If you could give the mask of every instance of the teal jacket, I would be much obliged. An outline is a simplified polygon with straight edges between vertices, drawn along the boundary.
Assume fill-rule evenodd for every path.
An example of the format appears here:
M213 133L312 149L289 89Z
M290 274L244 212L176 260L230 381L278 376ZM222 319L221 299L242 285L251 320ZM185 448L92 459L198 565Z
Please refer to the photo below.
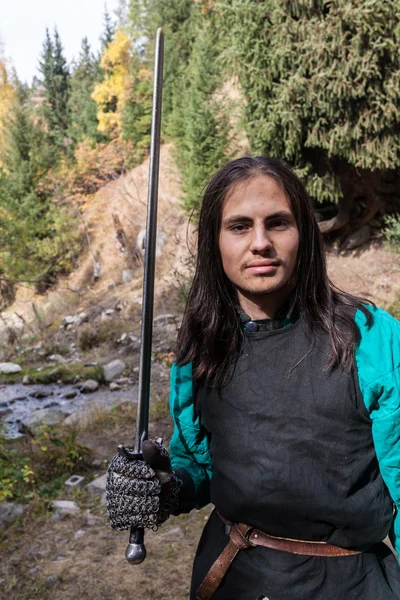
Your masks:
M368 307L373 315L373 322L371 326L367 325L365 315L360 311L356 311L355 320L360 332L360 339L355 352L355 356L360 390L372 422L372 435L382 477L394 503L395 511L392 531L390 536L396 551L400 554L400 349L400 323L380 308ZM174 430L170 445L170 450L172 465L186 470L194 482L197 505L202 506L209 502L209 485L212 475L212 461L207 434L195 412L193 401L192 374L191 364L180 366L173 364L171 371L170 403L171 415L174 422Z

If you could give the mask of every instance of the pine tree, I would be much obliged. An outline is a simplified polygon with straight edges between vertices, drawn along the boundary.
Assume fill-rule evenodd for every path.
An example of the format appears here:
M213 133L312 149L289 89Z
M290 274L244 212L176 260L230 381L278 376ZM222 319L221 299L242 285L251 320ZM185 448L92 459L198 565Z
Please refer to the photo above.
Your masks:
M70 123L68 131L68 135L76 142L89 138L97 142L105 140L104 136L98 130L97 107L95 102L91 97L95 84L99 82L102 76L102 72L98 61L91 52L89 42L85 36L82 41L79 57L72 74L70 82L69 112L70 116Z
M253 151L285 159L294 167L306 182L310 192L316 200L341 201L341 218L333 221L327 228L338 228L349 220L352 207L360 198L367 206L358 223L366 222L379 208L383 209L384 178L391 177L394 194L399 196L400 188L396 172L400 165L400 146L397 139L400 126L400 89L398 85L400 74L400 24L399 1L339 0L332 2L324 0L267 0L261 3L250 0L215 0L219 34L227 70L238 75L245 100L245 124Z
M209 178L231 155L230 149L232 142L227 107L216 100L215 92L219 84L216 46L214 42L212 24L202 20L202 27L198 29L185 75L183 88L175 96L175 107L171 117L170 129L176 141L176 157L182 176L182 185L184 193L184 205L189 214L194 209L196 215L200 207L198 201L204 186Z
M110 15L108 11L107 5L105 3L104 12L104 29L102 34L100 38L101 46L101 51L103 52L113 40L115 32L115 24L112 20Z
M52 147L48 145L46 133L30 110L24 89L19 88L7 123L5 140L1 149L0 192L0 260L2 272L9 281L31 281L39 284L52 282L55 274L68 268L73 254L76 248L74 227L69 217L53 203L44 190L42 184L49 169L54 167L56 158Z
M149 148L151 131L152 109L153 74L141 61L137 55L132 58L131 65L131 72L128 85L126 91L125 101L122 109L121 120L121 131L123 139L132 141L136 149L143 150Z
M62 44L56 28L54 34L54 41L52 40L48 30L46 30L46 37L43 46L42 60L40 63L40 71L43 77L43 83L45 90L45 96L44 115L48 124L49 139L59 146L63 144L66 136L69 123L69 116L68 103L70 91L70 76L68 66L64 56Z

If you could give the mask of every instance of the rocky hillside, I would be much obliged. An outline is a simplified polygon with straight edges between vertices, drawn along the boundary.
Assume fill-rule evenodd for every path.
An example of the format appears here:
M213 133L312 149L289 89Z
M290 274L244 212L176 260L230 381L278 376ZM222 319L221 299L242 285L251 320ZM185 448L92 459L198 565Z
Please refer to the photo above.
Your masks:
M85 320L94 323L106 310L117 309L128 318L141 304L144 232L146 217L148 164L148 158L139 166L105 186L92 196L86 197L82 204L79 218L85 242L84 250L74 271L44 296L37 296L31 287L24 285L19 286L14 304L1 314L0 327L0 339L5 342L26 337L39 330L53 331L63 324L65 317L74 317L85 312ZM187 241L189 232L188 221L180 205L180 186L178 172L171 156L171 145L164 145L161 150L156 280L157 310L167 309L170 292L179 291L185 284L190 258Z

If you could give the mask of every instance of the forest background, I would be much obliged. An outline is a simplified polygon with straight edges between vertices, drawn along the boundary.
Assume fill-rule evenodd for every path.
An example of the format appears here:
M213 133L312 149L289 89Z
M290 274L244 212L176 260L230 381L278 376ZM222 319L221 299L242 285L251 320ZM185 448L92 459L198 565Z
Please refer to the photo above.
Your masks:
M209 176L226 161L245 150L285 159L304 180L320 215L322 231L343 241L348 234L398 210L400 150L399 138L400 120L400 0L355 0L265 0L121 0L117 19L106 13L101 55L93 55L87 39L83 39L78 61L68 65L58 31L47 31L40 60L40 72L31 85L22 84L3 59L0 63L0 261L1 305L5 306L13 300L16 282L29 282L41 293L73 268L85 240L78 225L81 199L141 161L148 151L150 138L154 33L162 25L166 36L163 119L163 138L174 142L175 158L181 173L184 208L197 214L199 195ZM386 221L388 239L398 244L400 227L395 216Z
M54 29L44 35L39 71L31 84L21 83L0 49L0 323L5 332L2 360L13 360L22 371L0 376L0 417L6 424L18 404L36 403L33 415L23 414L16 439L8 439L0 424L0 506L21 502L20 519L0 534L0 582L12 600L57 598L71 600L77 596L100 599L135 597L160 598L160 581L164 598L174 600L187 598L192 560L209 508L170 520L160 533L146 535L149 556L140 569L134 570L122 559L127 533L115 534L105 523L105 509L98 497L92 498L85 488L65 490L65 479L78 472L88 479L101 477L118 444L131 438L135 420L135 388L139 370L140 302L142 264L134 259L135 242L144 222L151 117L154 40L157 26L165 31L164 91L160 191L160 236L168 239L157 272L168 281L159 299L153 334L150 436L162 436L167 444L173 428L168 414L168 375L184 300L190 284L190 267L178 282L174 266L189 256L182 251L187 227L179 202L196 224L202 189L214 171L233 157L247 153L268 155L287 160L306 184L327 243L329 275L342 288L376 301L399 319L400 276L397 254L382 247L383 235L397 249L400 243L400 55L400 0L121 0L117 15L105 12L100 54L94 52L84 38L78 60L68 63L60 34ZM76 513L59 519L51 504L54 499L77 501ZM121 379L105 382L104 367L114 358L124 359ZM108 411L90 399L102 394L122 399ZM52 417L58 412L59 421L44 422L43 412ZM70 415L58 410L63 397ZM97 394L81 392L89 382ZM17 388L8 405L2 397ZM123 281L124 270L131 271L132 280ZM75 412L74 397L83 403ZM173 293L173 284L180 298L179 306ZM18 316L19 330L11 317Z

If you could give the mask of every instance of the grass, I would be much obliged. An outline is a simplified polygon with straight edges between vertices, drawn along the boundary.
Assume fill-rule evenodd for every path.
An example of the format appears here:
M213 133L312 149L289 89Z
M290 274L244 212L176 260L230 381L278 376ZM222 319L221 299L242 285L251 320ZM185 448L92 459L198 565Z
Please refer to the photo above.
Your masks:
M104 383L104 375L102 366L96 366L86 367L80 364L74 364L68 365L63 364L59 365L46 367L39 371L33 368L22 369L19 373L5 374L0 373L0 384L9 384L22 382L24 376L28 376L31 384L50 384L60 381L64 383L74 383L78 381L90 379L96 380L100 383Z

